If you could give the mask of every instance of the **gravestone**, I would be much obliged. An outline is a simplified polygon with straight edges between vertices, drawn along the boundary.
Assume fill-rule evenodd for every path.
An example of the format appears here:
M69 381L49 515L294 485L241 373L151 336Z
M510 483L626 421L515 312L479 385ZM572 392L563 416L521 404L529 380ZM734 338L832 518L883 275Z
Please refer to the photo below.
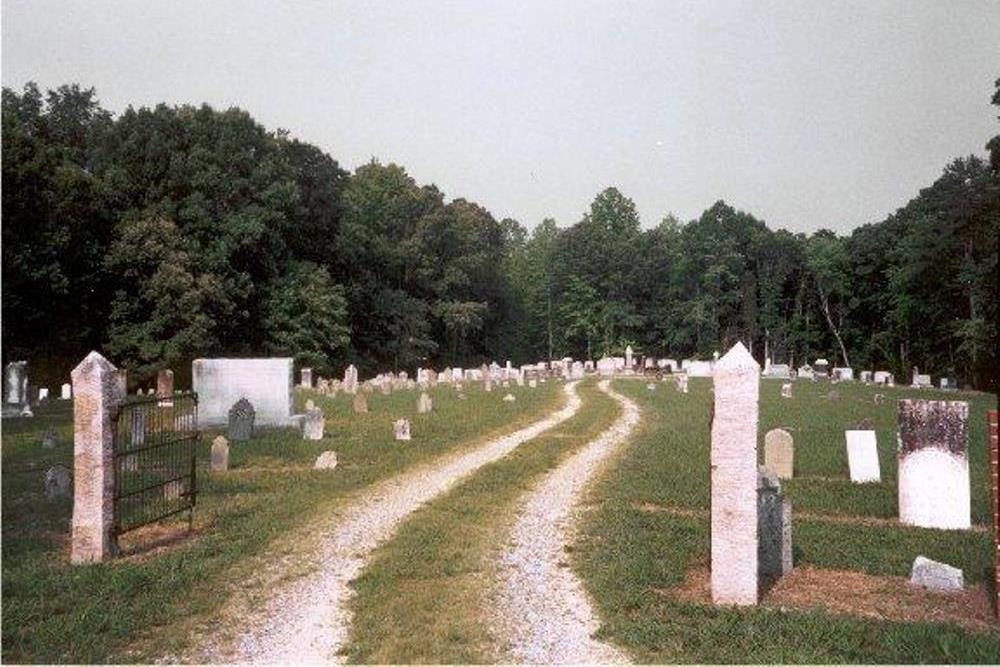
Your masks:
M758 573L761 579L773 581L792 572L792 521L790 500L782 493L779 481L766 470L761 470L758 477L757 499Z
M786 398L793 398L793 387L791 383L783 383L781 389L781 397Z
M228 420L228 413L233 404L245 397L253 406L256 426L292 426L293 390L293 360L289 358L216 358L212 359L197 359L192 363L193 389L198 395L198 427L225 425Z
M411 440L410 423L408 419L402 418L394 421L394 436L397 441L407 441Z
M43 433L41 445L44 448L50 449L55 447L57 440L57 433L54 428L50 427Z
M912 387L917 388L931 388L932 386L931 376L928 374L914 374L913 376Z
M571 370L570 375L571 379L582 379L584 376L584 366L582 362L578 361L574 361L571 366Z
M938 592L961 592L964 587L964 575L961 569L929 559L923 556L916 556L911 569L910 584Z
M793 439L790 433L783 429L772 429L766 433L764 441L764 467L779 479L789 479L793 477L794 464L794 448Z
M359 392L355 394L353 401L353 409L355 413L361 414L369 412L367 398L363 392Z
M607 357L605 356L598 360L596 364L598 374L605 377L608 377L613 375L615 371L615 362L613 358Z
M811 366L805 365L798 368L797 373L797 377L802 379L815 380L815 373Z
M69 469L61 465L56 465L49 468L46 472L44 482L45 494L47 498L64 497L70 495L72 484L71 474Z
M942 377L939 381L939 385L940 389L945 390L958 390L958 383L954 378Z
M535 378L531 378L528 382L528 386L533 389L537 387L537 381Z
M812 365L813 372L816 377L825 378L829 376L829 362L825 359L817 359Z
M14 361L8 363L5 368L4 379L5 405L10 405L19 406L27 402L27 361Z
M873 375L872 371L861 371L860 376L860 380L862 383L869 384L873 381Z
M652 383L647 383L646 387L648 391L652 392L656 390L656 384Z
M325 419L323 411L314 407L311 409L307 410L302 421L302 431L303 439L310 440L320 440L324 437Z
M355 394L358 390L358 373L356 367L352 364L347 367L345 371L342 385L344 393Z
M758 539L757 492L758 486L757 441L759 387L760 367L742 344L738 342L714 367L714 415L711 428L711 586L713 603L729 605L755 605L758 600Z
M688 374L679 374L675 376L676 387L678 392L684 393L688 393Z
M323 470L332 470L336 468L338 463L337 455L334 451L328 450L320 454L317 458L314 464L314 469Z
M502 400L506 402L515 402L517 398L513 395L508 393L504 396Z
M157 379L156 394L159 396L172 396L174 392L174 374L172 370L166 369L160 369L157 374Z
M880 482L880 465L878 456L876 431L868 429L846 430L845 434L850 478L852 482L859 483Z
M951 529L968 529L971 524L970 486L968 451L968 403L960 401L943 401L903 399L898 402L898 494L900 521L904 524L930 528Z
M876 405L883 405L885 401L885 395L881 393L876 393L873 397L873 403Z
M60 398L63 400L68 400L72 398L72 389L70 383L64 383L61 387L61 393Z
M854 377L853 369L848 367L838 367L832 369L832 378L836 378L837 381L853 381Z
M633 362L634 364L633 355L633 350L630 345L626 347L625 354L625 368L629 370L633 369Z
M791 379L791 369L789 365L785 364L773 364L763 373L767 377L777 379Z
M41 387L38 391L38 400L39 402L43 401L47 401L49 397L49 389L46 387Z
M300 371L300 385L305 388L312 388L313 384L312 375L312 368L302 368Z
M306 411L310 411L316 407L314 401L311 399L307 399L304 406Z
M242 442L249 441L252 437L256 419L256 410L247 398L243 397L238 400L230 409L228 415L228 440L231 442Z
M225 472L228 470L229 456L229 442L224 436L220 435L213 440L211 448L211 453L210 468L211 472Z
M419 397L417 403L417 410L418 414L424 414L432 411L432 399L426 392L422 392Z

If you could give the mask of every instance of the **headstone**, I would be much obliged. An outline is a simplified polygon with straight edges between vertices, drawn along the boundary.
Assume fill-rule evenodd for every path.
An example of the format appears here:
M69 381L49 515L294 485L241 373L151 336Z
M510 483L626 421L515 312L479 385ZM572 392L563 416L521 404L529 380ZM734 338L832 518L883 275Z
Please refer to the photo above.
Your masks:
M757 432L760 367L742 344L738 342L714 367L714 416L711 429L711 586L713 603L727 605L755 605L758 599Z
M220 435L213 440L211 448L211 453L210 468L211 472L225 472L228 470L229 454L229 442L224 436Z
M910 584L938 592L961 592L964 587L964 575L961 569L929 559L923 556L917 556L913 563L911 571Z
M303 439L310 440L320 440L324 437L325 419L323 411L315 407L306 411L302 424L302 433Z
M44 483L46 498L52 498L68 496L71 491L72 483L70 470L64 466L60 465L56 465L51 467L46 471Z
M513 395L508 393L504 396L502 400L506 402L512 402L516 401L516 397Z
M829 362L825 359L817 359L812 365L813 372L816 377L825 378L829 376Z
M172 370L166 369L160 369L157 374L157 379L156 394L159 396L172 396L174 392L174 374Z
M865 429L863 430L846 430L845 434L850 478L852 482L859 483L880 482L880 467L878 455L876 434L874 430Z
M332 470L336 468L338 463L337 455L334 451L328 450L320 454L317 458L314 464L314 469L323 470Z
M397 441L407 441L411 440L410 427L410 423L408 419L402 418L395 421L394 424L394 436Z
M356 367L352 364L347 367L345 371L343 381L343 392L350 394L355 394L358 390L358 373Z
M713 373L713 368L714 362L710 361L690 360L685 370L687 375L691 377L712 377Z
M49 397L49 389L46 387L41 387L38 391L38 401L46 401Z
M570 377L573 379L582 379L584 376L584 366L582 362L578 361L574 361L571 366Z
M626 369L633 369L633 350L630 345L626 347L625 354L625 365Z
M779 479L789 479L793 477L794 448L793 439L790 433L783 429L772 429L766 433L764 441L764 467Z
M112 534L114 483L114 417L126 395L124 378L113 365L97 352L91 352L71 373L74 395L74 466L73 475L75 479L72 521L71 562L75 564L97 562L107 559L113 554Z
M353 401L353 408L354 412L360 414L369 412L368 404L366 395L362 392L359 392L355 394Z
M922 527L946 529L968 529L971 523L970 486L968 451L968 403L959 401L938 401L903 399L898 402L899 447L898 452L898 497L901 523Z
M307 388L312 388L313 384L312 377L312 368L302 368L300 372L300 386Z
M41 443L43 448L51 449L55 447L58 437L57 433L54 428L50 427L43 434Z
M4 378L5 404L19 406L27 402L27 361L14 361L8 363L5 368Z
M958 385L957 381L953 378L941 377L939 381L939 385L940 389L945 390L958 390Z
M646 387L648 391L652 392L656 390L656 384L654 383L647 383Z
M678 392L684 393L688 393L688 376L685 372L684 374L679 374L675 376L676 387Z
M241 397L230 409L228 415L228 440L232 442L244 442L251 439L256 421L256 411L254 407L247 398Z
M613 358L607 357L605 356L598 360L596 365L598 374L605 377L612 376L615 371L615 362Z
M529 388L533 389L537 387L537 381L535 378L531 378L528 383Z
M853 369L848 367L832 368L832 377L837 379L837 381L853 381L854 377Z
M311 399L307 399L304 406L306 411L307 411L311 410L315 408L315 402Z
M772 364L764 371L764 376L773 379L791 379L791 369L789 365L785 364Z
M289 358L218 359L197 359L192 363L193 389L198 395L198 423L200 428L207 426L220 426L227 423L229 410L239 399L246 398L254 408L256 426L292 426L293 390L293 360Z
M757 499L757 529L758 545L757 550L758 572L761 578L774 580L790 573L792 569L791 518L791 503L781 492L780 482L766 471L762 471L758 478Z
M786 398L793 398L793 385L790 383L783 383L781 389L781 397Z
M72 398L72 389L70 383L64 383L61 387L61 393L60 398L63 400L68 400Z
M875 371L873 375L873 382L876 384L891 384L893 375L887 371Z
M417 410L418 414L424 414L432 411L432 399L426 392L422 392L419 397L417 403Z
M884 404L885 400L885 395L881 393L876 393L873 397L873 403L876 405L880 405Z
M928 374L914 374L913 377L912 387L917 388L931 388L932 386L931 376Z
M797 373L797 377L802 379L815 380L815 373L811 366L805 365L798 368Z
M873 381L873 375L872 371L860 371L860 380L862 383L869 384Z

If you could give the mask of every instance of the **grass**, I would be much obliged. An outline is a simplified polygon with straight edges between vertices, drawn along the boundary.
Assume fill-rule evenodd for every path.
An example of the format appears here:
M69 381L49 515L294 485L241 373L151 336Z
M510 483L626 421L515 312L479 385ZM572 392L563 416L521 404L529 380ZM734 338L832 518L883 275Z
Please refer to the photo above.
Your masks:
M416 391L369 395L370 414L354 415L349 397L330 398L299 391L296 400L300 408L308 396L325 410L328 436L321 441L305 441L292 429L263 429L251 442L231 444L229 473L214 476L207 471L212 432L203 435L198 454L199 493L194 537L156 553L87 566L69 566L68 545L71 499L46 499L43 490L44 472L50 465L59 464L72 468L72 410L70 402L57 401L36 410L37 417L4 419L2 448L3 660L7 662L143 662L181 650L194 630L216 626L221 608L251 575L283 552L297 554L309 546L296 538L353 491L414 465L522 426L554 408L561 401L558 383L546 383L535 389L513 387L488 393L466 385L464 401L449 386L433 389L434 413L416 414ZM339 466L333 473L310 469L317 455L328 448L338 452ZM403 415L411 418L413 441L398 444L392 436L392 422ZM55 449L41 448L42 433L51 426L59 433ZM500 401L507 390L518 396L514 403Z
M996 662L1000 652L1000 634L976 634L952 625L881 621L813 612L786 611L763 607L736 610L686 602L663 593L680 585L689 571L708 562L710 380L693 379L690 394L678 394L669 383L650 393L642 382L618 381L615 388L640 401L646 416L640 432L618 464L591 492L592 510L586 515L573 563L594 600L603 622L601 633L645 662ZM967 582L984 582L992 563L990 534L984 531L939 531L906 527L883 520L896 517L895 398L914 396L970 400L970 464L973 495L972 510L975 523L989 523L985 413L996 405L994 397L985 394L887 389L885 405L873 405L874 389L857 383L837 385L840 400L827 400L828 383L796 382L794 400L780 399L780 382L764 381L761 390L761 440L769 428L784 427L795 436L795 479L783 484L796 512L810 516L794 518L795 563L882 575L907 576L914 557L921 554L964 568ZM849 483L843 431L867 416L877 429L883 482L872 486ZM815 515L858 517L858 522L836 523ZM691 509L688 513L649 511L650 507ZM864 525L865 517L883 519L880 525Z
M557 466L564 457L599 434L616 418L620 409L615 401L597 390L595 381L587 380L578 387L583 404L576 416L520 447L504 459L483 467L464 483L412 514L392 540L380 547L356 584L357 595L352 601L354 621L347 654L350 662L383 663L481 663L498 661L496 638L491 636L487 597L504 531L514 514L515 503L545 472Z

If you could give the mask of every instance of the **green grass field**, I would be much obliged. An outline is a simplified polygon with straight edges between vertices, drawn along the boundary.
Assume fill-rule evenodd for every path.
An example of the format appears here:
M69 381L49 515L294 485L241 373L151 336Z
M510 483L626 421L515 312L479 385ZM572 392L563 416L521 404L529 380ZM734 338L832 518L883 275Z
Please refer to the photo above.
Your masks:
M459 400L454 390L444 386L432 391L434 413L416 415L417 391L369 395L370 414L354 415L349 397L328 398L309 393L327 416L327 437L320 441L305 441L292 429L265 429L250 442L231 444L230 473L212 476L206 468L213 431L203 434L198 457L199 493L194 536L154 555L125 558L105 564L73 567L67 562L71 499L46 499L42 489L45 470L56 463L72 468L72 404L58 401L36 410L36 418L4 419L2 449L3 657L4 662L143 662L181 649L190 632L204 626L218 630L216 615L229 596L266 560L302 548L291 536L331 510L349 493L413 465L515 429L554 409L563 400L558 383L546 383L533 390L526 387L486 393L477 387L465 386L466 400ZM333 473L310 469L317 455L328 448L337 451L340 465ZM403 415L411 418L413 441L399 444L393 439L392 422ZM42 433L53 426L59 435L55 449L41 448ZM509 390L519 398L511 404L500 399ZM299 392L296 400L300 407L308 395Z
M708 554L710 380L693 379L690 394L678 394L669 382L650 392L642 382L618 381L615 388L641 401L645 416L641 430L616 468L594 487L574 564L596 604L603 622L602 635L629 650L635 659L646 662L993 662L1000 660L1000 633L973 633L953 626L871 620L812 611L782 611L767 607L733 610L688 602L663 593L681 586L690 570L706 566ZM911 396L970 400L970 452L974 523L989 522L985 413L996 405L992 395L883 388L887 401L879 407L871 401L876 390L856 383L838 385L839 400L827 400L828 383L796 382L793 400L779 398L780 382L764 381L761 388L761 441L769 428L786 427L795 437L795 479L783 484L796 512L809 513L810 518L794 518L794 564L886 575L907 576L914 557L921 554L964 568L967 583L984 583L992 566L992 545L987 531L941 531L910 528L884 521L877 525L862 525L863 517L896 517L895 398ZM874 486L849 483L843 431L866 417L872 419L877 431L883 482ZM859 517L858 521L832 522L828 517Z

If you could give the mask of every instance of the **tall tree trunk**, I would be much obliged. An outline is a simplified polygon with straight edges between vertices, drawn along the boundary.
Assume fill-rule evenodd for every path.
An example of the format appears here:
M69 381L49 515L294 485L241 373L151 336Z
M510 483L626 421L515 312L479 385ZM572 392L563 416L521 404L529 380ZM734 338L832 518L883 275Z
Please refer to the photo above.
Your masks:
M835 337L841 351L844 367L850 367L847 351L837 327L834 323L830 311L828 297L817 279L816 283L823 311L831 331Z

